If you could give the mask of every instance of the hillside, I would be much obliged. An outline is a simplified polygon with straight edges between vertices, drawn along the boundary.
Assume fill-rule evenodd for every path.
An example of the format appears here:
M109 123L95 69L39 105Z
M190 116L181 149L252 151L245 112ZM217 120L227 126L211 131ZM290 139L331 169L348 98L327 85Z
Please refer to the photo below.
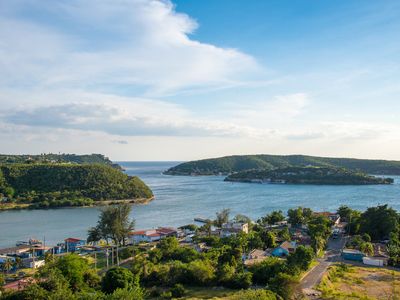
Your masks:
M350 171L343 169L339 169L324 167L288 167L271 170L255 170L243 171L232 174L225 178L225 181L238 182L267 183L301 184L333 185L357 185L380 184L392 184L394 179L388 178L383 178L371 176L364 173Z
M62 154L44 153L39 155L16 155L0 154L0 164L5 163L9 164L12 163L62 163L85 164L103 164L112 166L116 168L121 169L119 165L114 163L108 158L101 154L87 154L83 155L69 154Z
M278 168L314 166L322 167L345 168L354 171L359 171L370 174L383 175L400 175L400 161L374 160L343 158L335 158L319 157L300 155L290 155L286 156L278 155L243 155L241 156L231 156L193 161L180 164L167 170L164 174L171 175L226 175L237 172L248 170L270 170Z
M30 207L45 207L91 205L96 201L129 199L135 201L149 199L153 197L152 191L137 177L131 177L120 171L108 165L96 164L71 164L49 163L37 163L35 164L4 164L0 165L0 194L3 194L10 202L18 204L29 204Z

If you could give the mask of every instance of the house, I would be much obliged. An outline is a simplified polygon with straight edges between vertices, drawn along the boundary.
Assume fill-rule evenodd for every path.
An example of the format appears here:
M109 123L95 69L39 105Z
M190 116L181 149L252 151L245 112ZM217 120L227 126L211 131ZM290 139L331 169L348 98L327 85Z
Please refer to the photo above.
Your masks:
M258 249L254 249L249 253L247 257L244 258L244 264L247 266L255 264L261 262L266 259L266 258L271 256L271 251Z
M78 249L86 244L86 240L84 240L76 238L68 238L66 239L65 240L65 248L66 252L74 252L78 250Z
M146 230L142 230L131 232L129 233L129 237L132 244L137 244L143 242L155 242L161 240L162 238L172 236L177 237L178 233L176 229L168 227L160 227L156 229Z
M362 262L364 257L366 256L364 253L358 250L352 249L343 249L341 255L343 259L348 260L357 261Z
M31 247L27 245L23 245L19 246L0 249L0 255L18 256L21 257L27 257L31 256Z
M248 223L243 223L237 222L239 223L233 222L223 223L220 233L220 236L223 237L228 237L236 234L242 232L247 234L249 232L249 228Z
M288 242L290 241L286 241L279 245L278 247L274 248L271 254L273 255L271 256L279 257L288 256L289 254L294 252L296 248L296 242L294 241Z
M45 265L45 260L42 259L42 260L32 257L29 258L26 258L22 260L22 263L25 268L31 268L35 269Z
M316 216L322 216L326 217L331 221L333 222L334 226L335 226L339 225L340 221L340 215L336 213L326 212L314 212L313 215Z

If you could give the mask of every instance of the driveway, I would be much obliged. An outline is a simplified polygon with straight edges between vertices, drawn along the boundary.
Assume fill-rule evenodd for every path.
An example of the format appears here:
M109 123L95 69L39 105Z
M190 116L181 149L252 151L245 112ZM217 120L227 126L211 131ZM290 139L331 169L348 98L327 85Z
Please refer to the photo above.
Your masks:
M303 277L300 284L300 288L305 295L309 297L309 299L319 299L320 292L314 289L320 282L324 274L332 263L340 261L340 253L345 244L346 238L342 237L335 239L329 239L327 249L323 258L318 259L316 260L320 263L310 271L307 275Z

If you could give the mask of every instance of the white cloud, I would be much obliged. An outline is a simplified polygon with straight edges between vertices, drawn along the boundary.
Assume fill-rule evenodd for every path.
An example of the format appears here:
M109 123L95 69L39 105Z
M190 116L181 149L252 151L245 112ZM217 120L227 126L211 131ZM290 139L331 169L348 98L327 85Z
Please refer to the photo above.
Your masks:
M160 95L190 88L232 86L254 75L259 68L254 58L237 50L218 47L191 39L190 35L199 25L187 15L176 12L174 6L168 1L144 0L122 1L88 1L76 0L68 2L41 1L43 2L18 1L18 5L9 2L12 9L0 16L0 63L2 70L0 77L0 84L7 86L18 86L22 88L39 85L48 88L62 87L100 89L122 87L143 87L147 94ZM51 27L41 20L20 20L12 15L28 9L32 6L42 9L42 15L60 19Z

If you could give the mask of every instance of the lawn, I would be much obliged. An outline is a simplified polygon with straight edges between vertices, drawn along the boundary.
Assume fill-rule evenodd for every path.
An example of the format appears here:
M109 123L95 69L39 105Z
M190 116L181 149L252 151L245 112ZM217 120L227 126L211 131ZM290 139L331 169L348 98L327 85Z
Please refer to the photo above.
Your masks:
M379 299L386 299L391 300L400 299L400 272L381 268L358 267L345 265L333 265L324 276L320 284L320 285L316 288L322 292L322 299L362 299L366 300Z

